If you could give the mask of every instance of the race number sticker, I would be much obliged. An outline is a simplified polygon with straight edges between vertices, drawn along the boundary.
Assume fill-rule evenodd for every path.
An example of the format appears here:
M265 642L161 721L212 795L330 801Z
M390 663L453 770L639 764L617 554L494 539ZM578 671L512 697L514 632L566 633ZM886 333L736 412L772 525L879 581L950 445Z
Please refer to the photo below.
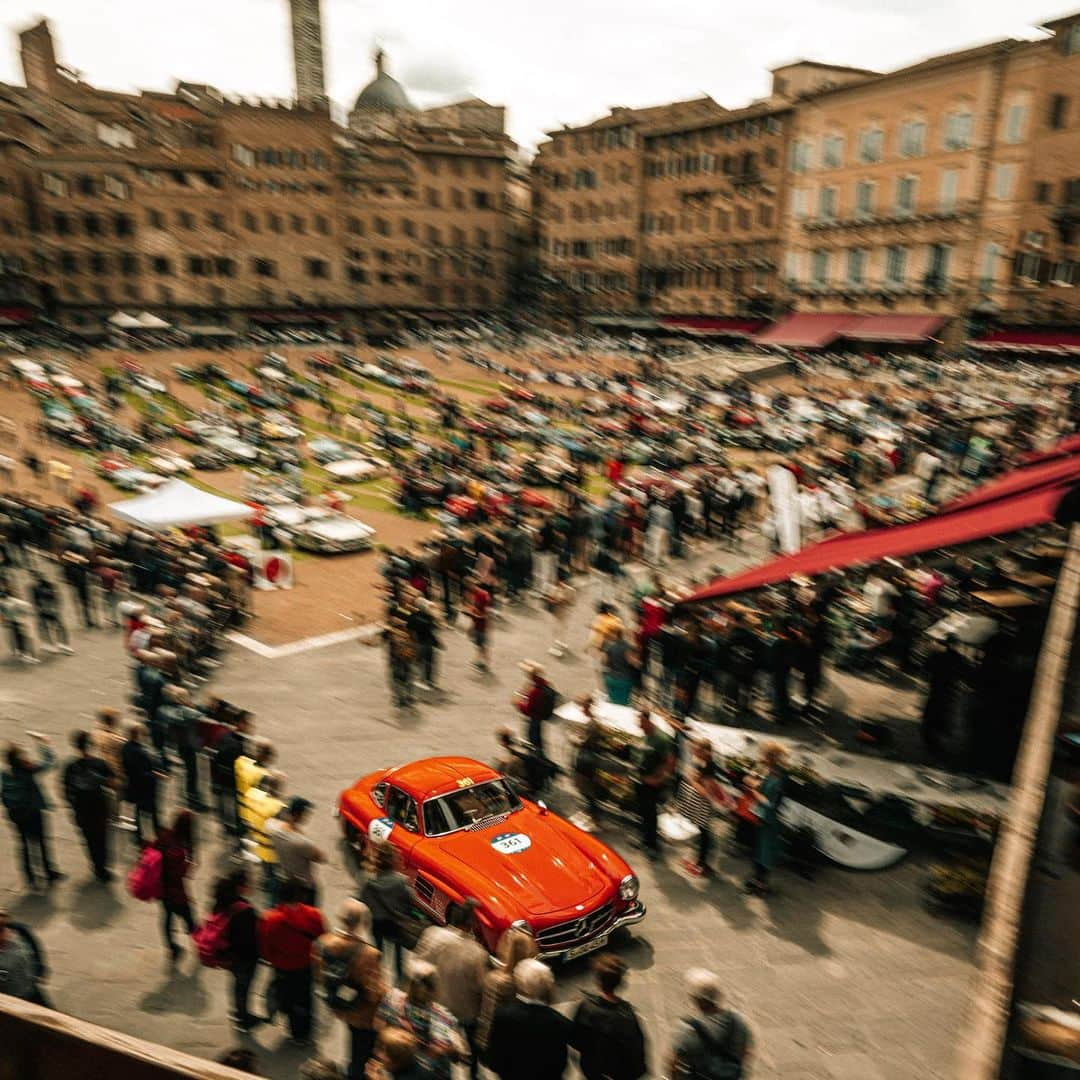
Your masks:
M394 824L393 820L385 817L371 820L368 831L370 838L375 842L384 842L388 840L391 834Z
M491 845L498 853L509 855L518 854L527 850L531 845L531 839L526 835L519 833L505 833L496 837L491 841Z

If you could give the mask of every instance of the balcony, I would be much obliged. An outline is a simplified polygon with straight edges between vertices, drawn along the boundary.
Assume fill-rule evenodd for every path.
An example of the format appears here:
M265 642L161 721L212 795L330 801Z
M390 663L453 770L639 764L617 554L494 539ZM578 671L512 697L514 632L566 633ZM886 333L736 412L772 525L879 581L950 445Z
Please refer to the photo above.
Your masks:
M968 202L949 209L926 210L922 211L897 209L878 213L857 211L849 216L812 219L807 219L802 222L803 229L810 232L849 231L878 227L949 222L967 222L973 220L975 213L975 203ZM1080 208L1075 209L1080 213Z

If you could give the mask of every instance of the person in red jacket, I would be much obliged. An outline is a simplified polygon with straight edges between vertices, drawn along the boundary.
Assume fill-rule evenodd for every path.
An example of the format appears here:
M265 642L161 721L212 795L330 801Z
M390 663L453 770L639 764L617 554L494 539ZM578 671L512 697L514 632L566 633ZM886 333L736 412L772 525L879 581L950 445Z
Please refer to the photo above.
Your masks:
M184 950L173 938L172 929L174 919L181 919L189 935L195 930L195 921L187 889L187 878L195 863L194 819L190 810L179 810L171 827L160 830L154 842L162 856L162 930L165 943L169 951L172 963L176 963Z
M272 966L274 973L270 993L269 1015L283 1012L287 1019L292 1043L303 1046L310 1042L312 1023L312 954L314 941L326 932L326 923L318 909L302 902L305 887L291 878L280 887L276 906L263 914L259 922L258 933L261 956Z

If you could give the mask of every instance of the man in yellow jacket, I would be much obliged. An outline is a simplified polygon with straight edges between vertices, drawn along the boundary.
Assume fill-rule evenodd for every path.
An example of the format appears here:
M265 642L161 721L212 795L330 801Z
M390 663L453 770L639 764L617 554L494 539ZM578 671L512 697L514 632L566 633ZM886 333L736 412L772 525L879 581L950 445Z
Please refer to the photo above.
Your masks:
M263 869L263 885L270 907L276 903L277 873L277 857L266 829L267 822L279 815L285 805L282 795L284 788L285 777L280 772L267 771L257 786L249 788L240 804L240 817L247 836L245 843L247 853L258 860Z

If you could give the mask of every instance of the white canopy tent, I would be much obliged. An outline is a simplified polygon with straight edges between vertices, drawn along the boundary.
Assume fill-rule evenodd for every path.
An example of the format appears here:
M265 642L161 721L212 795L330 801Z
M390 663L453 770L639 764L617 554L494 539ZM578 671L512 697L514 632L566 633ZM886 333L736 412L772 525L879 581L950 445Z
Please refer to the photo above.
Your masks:
M170 324L165 320L146 311L142 311L137 317L138 326L143 329L154 329L161 330L170 328Z
M153 531L162 531L175 527L206 525L246 519L252 516L252 509L243 503L221 497L200 489L182 480L172 479L151 493L111 504L107 508L115 515L128 523Z
M137 318L123 311L118 311L108 319L110 325L119 329L135 329L140 328L141 324Z

